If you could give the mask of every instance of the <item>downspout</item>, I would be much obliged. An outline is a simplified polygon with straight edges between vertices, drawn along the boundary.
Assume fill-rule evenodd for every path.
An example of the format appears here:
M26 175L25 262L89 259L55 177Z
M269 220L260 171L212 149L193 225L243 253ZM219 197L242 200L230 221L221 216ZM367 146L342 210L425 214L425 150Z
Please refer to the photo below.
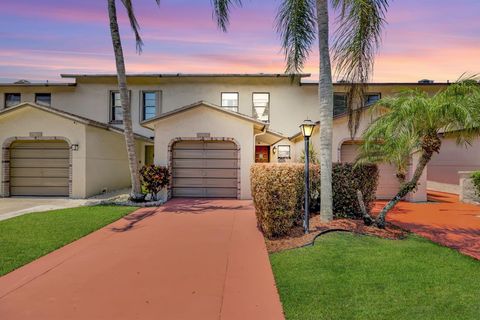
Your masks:
M268 125L264 125L264 126L261 132L257 134L254 134L254 144L253 148L254 150L253 155L253 159L255 163L256 144L256 138L262 135L265 135L268 129Z

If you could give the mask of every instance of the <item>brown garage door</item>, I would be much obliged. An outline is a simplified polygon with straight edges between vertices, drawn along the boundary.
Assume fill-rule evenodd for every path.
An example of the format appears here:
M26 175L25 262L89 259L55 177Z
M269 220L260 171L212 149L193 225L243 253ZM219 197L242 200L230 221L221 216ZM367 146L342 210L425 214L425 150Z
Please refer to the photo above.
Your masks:
M379 182L377 192L377 199L390 199L394 197L399 190L400 184L396 176L396 170L394 166L389 164L378 164L379 172ZM355 162L356 158L358 154L358 144L349 144L347 143L342 145L341 152L341 162Z
M67 143L63 141L51 140L53 141L17 141L12 144L10 148L10 194L13 196L69 196L69 147Z
M225 141L182 141L174 144L173 149L173 197L195 197L218 198L237 198L238 179L237 174L239 165L236 145L234 143Z

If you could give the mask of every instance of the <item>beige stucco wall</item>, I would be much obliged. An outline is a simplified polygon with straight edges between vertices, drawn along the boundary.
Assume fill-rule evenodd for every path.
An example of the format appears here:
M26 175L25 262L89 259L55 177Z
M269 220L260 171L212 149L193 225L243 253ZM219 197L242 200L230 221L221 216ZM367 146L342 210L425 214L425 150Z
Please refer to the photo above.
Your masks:
M169 165L169 160L168 147L171 141L176 138L196 138L198 133L210 133L211 138L234 138L240 146L240 168L241 199L251 199L249 172L250 168L254 161L254 129L252 123L211 109L207 107L198 107L158 121L154 124L155 130L155 164L163 166Z
M78 144L78 151L72 151L72 198L84 198L101 193L104 189L110 191L130 186L130 177L124 139L122 134L95 127L90 126L28 106L3 115L0 119L0 145L12 137L29 137L31 132L41 132L43 137L55 137L66 139L69 144ZM148 143L137 140L137 155L138 153L141 166L144 160L144 146ZM3 171L0 169L0 181L3 181Z
M333 162L342 162L341 155L341 150L343 143L352 140L348 126L348 117L345 116L334 119L334 124L332 150L332 156ZM407 200L414 202L421 202L427 200L427 171L426 169L419 181L419 186L416 192L408 195ZM360 140L362 134L368 127L368 126L375 117L374 113L367 109L361 116L357 135L354 140ZM304 141L302 135L294 140L294 144L292 148L293 153L292 158L298 163L304 149ZM319 127L317 126L311 138L310 142L319 156L320 156L320 136ZM386 182L386 179L397 179L389 174L388 176L384 176L380 179ZM409 171L409 178L413 175L414 166L410 166ZM416 164L417 158L412 159L412 164ZM389 192L388 194L393 196L393 192Z
M459 194L459 171L471 171L480 170L480 139L478 138L474 140L471 146L458 145L455 138L446 138L442 140L442 145L439 154L435 154L428 165L428 173L427 177L429 186L432 190L442 191Z
M86 136L85 125L42 111L32 107L26 107L17 111L4 115L0 119L0 141L3 146L4 141L12 137L28 137L31 132L41 132L44 137L53 137L66 138L70 144L78 144L80 148L76 151L72 152L72 197L77 198L84 198L86 195L86 176L85 172L86 162L86 151L85 146Z
M86 193L87 197L99 194L105 191L111 191L129 187L131 185L127 154L125 144L124 135L94 127L88 126L86 128ZM144 163L144 147L146 143L137 141L137 153L139 160L139 169Z
M186 105L202 100L215 104L221 105L221 92L239 92L239 112L252 117L252 93L257 92L270 92L270 128L287 136L291 136L299 131L299 126L307 117L314 121L319 120L318 91L318 85L306 84L299 85L298 81L292 82L289 78L281 77L239 77L235 78L227 77L209 77L175 78L141 77L139 78L128 78L129 89L131 94L132 117L135 131L149 137L153 135L152 131L140 126L140 105L141 91L154 90L162 92L161 112L167 112ZM118 90L115 77L103 78L77 78L77 86L71 87L43 86L33 87L9 86L11 87L0 86L0 110L4 105L4 93L11 93L18 92L22 94L22 102L34 102L34 93L52 93L52 106L63 110L105 123L109 122L109 91ZM383 85L370 85L368 91L372 93L379 93L383 96L392 95L408 87L401 84L385 84ZM434 93L444 86L438 85L414 85L430 93ZM344 85L336 84L333 90L338 93L347 91Z

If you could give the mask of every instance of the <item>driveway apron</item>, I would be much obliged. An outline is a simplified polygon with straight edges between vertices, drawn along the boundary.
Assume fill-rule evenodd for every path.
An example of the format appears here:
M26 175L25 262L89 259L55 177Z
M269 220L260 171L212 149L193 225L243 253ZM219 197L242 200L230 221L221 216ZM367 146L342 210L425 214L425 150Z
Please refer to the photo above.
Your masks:
M254 211L250 201L230 200L214 200L174 199L162 207L142 209L108 226L0 278L0 319L220 319L284 319L262 235L257 229Z

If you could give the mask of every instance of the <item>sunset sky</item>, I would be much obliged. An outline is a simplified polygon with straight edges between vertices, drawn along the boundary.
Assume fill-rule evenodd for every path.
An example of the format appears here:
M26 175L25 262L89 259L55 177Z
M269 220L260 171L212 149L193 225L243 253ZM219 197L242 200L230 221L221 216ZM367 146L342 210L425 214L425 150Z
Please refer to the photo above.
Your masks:
M284 71L284 62L278 37L274 29L274 19L279 0L245 0L243 8L234 9L228 34L220 32L212 19L210 0L163 0L159 9L153 0L136 0L135 5L145 45L142 55L136 55L131 30L125 19L123 8L118 6L128 72L133 73L244 73L271 72L280 73ZM106 0L2 0L0 11L0 83L22 79L60 81L59 73L114 73L115 69L108 24ZM381 48L375 64L374 81L415 81L426 78L438 81L455 80L463 73L480 73L480 0L397 0L391 2ZM312 79L317 78L317 54L314 50L304 71L312 74Z

